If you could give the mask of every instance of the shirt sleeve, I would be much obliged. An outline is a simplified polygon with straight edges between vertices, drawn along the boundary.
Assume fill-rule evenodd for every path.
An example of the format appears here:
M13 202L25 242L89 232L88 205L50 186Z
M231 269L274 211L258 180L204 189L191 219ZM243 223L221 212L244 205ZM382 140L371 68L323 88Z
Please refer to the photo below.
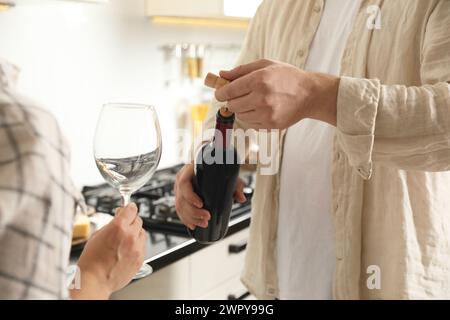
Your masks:
M69 258L74 214L79 195L70 178L69 163L70 159L69 148L54 117L35 103L16 93L0 88L0 253L0 299L63 299L68 296L66 271Z
M32 194L24 189L33 183L28 182L31 181L37 183L35 179L43 168L37 168L35 158L33 155L37 153L38 141L32 134L22 118L18 115L17 108L13 109L15 107L6 102L0 107L0 116L2 120L0 131L0 175L1 179L0 186L0 230L4 231L10 223L20 215L23 209L29 207L29 202L44 197L41 186L46 183L42 181L33 189ZM0 90L0 101L4 102L4 94Z
M423 86L411 87L400 85L384 85L378 80L343 77L339 89L337 109L337 141L347 155L351 165L356 168L363 178L367 179L371 178L373 162L381 163L395 168L407 170L434 171L433 172L450 170L450 40L448 33L450 29L450 1L440 1L429 18L423 42L421 73Z

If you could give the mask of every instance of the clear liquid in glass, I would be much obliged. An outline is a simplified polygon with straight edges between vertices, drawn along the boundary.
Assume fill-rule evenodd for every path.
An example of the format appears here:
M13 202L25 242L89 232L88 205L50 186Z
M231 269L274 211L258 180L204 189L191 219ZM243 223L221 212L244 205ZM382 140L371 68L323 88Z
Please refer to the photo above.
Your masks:
M135 191L144 185L151 178L157 167L159 160L160 150L158 149L149 153L131 157L121 158L96 158L96 164L101 174L106 181L121 192L130 193Z

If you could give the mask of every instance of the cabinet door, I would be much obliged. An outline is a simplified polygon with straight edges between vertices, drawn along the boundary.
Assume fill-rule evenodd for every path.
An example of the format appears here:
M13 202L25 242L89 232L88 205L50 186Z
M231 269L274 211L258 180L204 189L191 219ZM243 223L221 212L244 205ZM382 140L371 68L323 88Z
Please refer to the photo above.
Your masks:
M248 18L252 18L256 12L256 11L262 0L223 0L223 15L229 17Z
M239 299L246 300L255 300L255 297L249 294L247 289L240 280L240 276L236 276L228 280L224 283L206 294L200 297L200 300L235 300Z
M223 17L223 0L192 0L188 1L184 0L147 0L147 14L150 16L158 16L181 17Z
M157 300L186 299L190 299L190 274L189 270L190 266L190 257L185 258L176 262L152 274L145 278L136 281L130 284L121 290L112 295L111 299L116 300L149 300L153 299Z
M240 277L243 269L245 256L245 244L248 238L248 228L198 252L191 256L192 299L199 299L216 288L228 282Z

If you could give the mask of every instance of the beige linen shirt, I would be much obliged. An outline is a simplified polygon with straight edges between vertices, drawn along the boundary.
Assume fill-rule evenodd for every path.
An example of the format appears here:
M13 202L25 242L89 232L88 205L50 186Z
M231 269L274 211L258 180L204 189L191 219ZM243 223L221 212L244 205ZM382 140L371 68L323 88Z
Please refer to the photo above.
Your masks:
M81 196L71 182L69 169L69 149L54 118L46 111L13 90L17 70L9 64L0 60L0 299L68 299L68 265L75 205Z
M334 146L333 173L334 234L336 245L336 265L333 294L335 299L405 299L450 298L450 171L450 53L450 0L363 0L345 50L341 68L342 78L339 91L337 127ZM238 65L262 58L279 60L302 68L308 56L308 52L321 18L325 0L265 0L252 21ZM271 299L278 295L276 261L277 222L280 173L264 176L259 163L252 212L252 219L245 268L241 279L251 292L259 298ZM284 132L279 141L280 148L272 154L272 161L280 165L283 152ZM236 127L246 128L245 124L238 121ZM211 117L205 126L211 126L213 122ZM380 287L374 277L378 276Z

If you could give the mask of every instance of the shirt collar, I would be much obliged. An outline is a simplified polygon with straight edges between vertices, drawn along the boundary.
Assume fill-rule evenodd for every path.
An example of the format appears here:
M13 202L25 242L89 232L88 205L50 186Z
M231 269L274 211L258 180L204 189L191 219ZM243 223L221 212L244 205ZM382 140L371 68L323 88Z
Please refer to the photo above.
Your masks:
M0 87L8 88L10 89L14 89L17 83L19 77L20 71L20 69L16 66L10 63L5 60L0 58Z

